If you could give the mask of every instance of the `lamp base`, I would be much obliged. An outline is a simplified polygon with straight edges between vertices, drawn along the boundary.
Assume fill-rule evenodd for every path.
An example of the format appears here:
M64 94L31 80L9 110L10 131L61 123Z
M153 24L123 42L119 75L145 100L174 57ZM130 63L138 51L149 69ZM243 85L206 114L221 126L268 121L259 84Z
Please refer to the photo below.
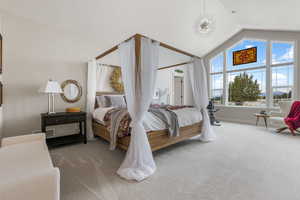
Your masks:
M53 110L55 110L54 107L54 94L53 93L49 93L48 96L48 114L54 114L57 113ZM51 109L51 105L52 103L52 107Z

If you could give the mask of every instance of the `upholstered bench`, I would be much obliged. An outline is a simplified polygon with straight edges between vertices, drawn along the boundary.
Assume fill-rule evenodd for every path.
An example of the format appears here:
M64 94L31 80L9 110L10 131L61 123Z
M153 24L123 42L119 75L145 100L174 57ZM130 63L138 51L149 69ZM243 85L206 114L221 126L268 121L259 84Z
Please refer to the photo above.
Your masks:
M54 167L51 160L45 140L45 136L42 132L41 134L26 135L22 136L4 138L1 142L0 155L0 200L7 200L28 199L33 200L59 200L60 196L60 176L59 169Z

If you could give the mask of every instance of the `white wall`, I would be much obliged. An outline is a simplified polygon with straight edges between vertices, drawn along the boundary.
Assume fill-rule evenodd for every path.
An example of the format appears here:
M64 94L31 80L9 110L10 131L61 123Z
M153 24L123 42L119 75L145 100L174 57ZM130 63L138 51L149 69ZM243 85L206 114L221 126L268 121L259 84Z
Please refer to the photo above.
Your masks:
M172 73L171 69L164 69L166 70L161 70L157 72L157 80L155 85L155 89L158 89L160 93L160 98L156 100L154 100L155 103L162 104L168 104L170 103L171 81L171 77Z
M85 106L87 61L92 58L99 47L99 43L95 43L94 38L84 38L80 35L66 29L62 29L33 21L6 13L3 13L4 61L3 78L4 86L3 125L3 136L12 136L31 133L40 129L40 113L47 112L47 96L43 94L38 93L38 89L50 78L62 82L68 79L73 79L78 81L83 87L83 95L80 101L73 104L65 103L60 96L56 96L55 101L56 111L64 111L66 107L79 106L84 110ZM164 66L188 61L191 58L161 48L160 53L160 61L159 66ZM114 64L119 66L118 55L119 54L115 53L98 61L101 63ZM68 127L55 127L56 135L67 134L72 132L79 127L71 125ZM158 76L158 87L167 85L170 79L168 76Z
M296 41L295 47L296 51L295 58L295 67L294 65L295 72L294 97L294 99L300 99L300 76L299 63L298 61L300 57L300 53L299 49L300 45L300 32L288 31L278 31L256 30L243 30L238 33L230 39L226 41L221 45L212 51L204 57L208 73L209 71L209 60L213 57L218 54L225 49L229 48L236 43L244 38L259 39L267 40L292 41ZM255 118L252 114L258 112L264 108L243 107L231 106L215 106L221 110L216 113L217 118L224 121L229 121L243 123L251 124L255 124Z
M165 69L163 70L159 70L157 75L156 88L160 89L160 91L168 91L168 94L165 95L161 97L160 102L156 103L173 104L174 100L173 97L174 93L173 84L173 78L175 75L178 76L184 76L184 80L188 80L189 80L188 75L189 74L185 72L185 69L189 66L177 66L179 67ZM191 60L191 58L175 52L169 50L161 47L160 49L159 58L159 66L162 67L180 63L186 62ZM190 84L185 81L184 84L185 85L184 92L184 102L190 102L191 94L189 89L185 89L188 84ZM184 74L178 74L174 71L177 69L180 69L184 71Z
M60 96L56 96L55 101L56 107L56 111L64 111L66 107L74 106L78 106L85 110L86 79L87 65L85 63L95 51L91 52L94 44L90 41L86 40L84 41L75 34L41 24L39 24L23 18L13 16L5 13L3 17L4 58L3 78L4 84L3 127L4 136L11 136L30 133L36 130L40 130L40 113L47 112L47 96L43 94L38 93L38 89L50 78L62 82L68 79L73 79L78 81L83 87L83 95L80 101L73 104L65 103Z

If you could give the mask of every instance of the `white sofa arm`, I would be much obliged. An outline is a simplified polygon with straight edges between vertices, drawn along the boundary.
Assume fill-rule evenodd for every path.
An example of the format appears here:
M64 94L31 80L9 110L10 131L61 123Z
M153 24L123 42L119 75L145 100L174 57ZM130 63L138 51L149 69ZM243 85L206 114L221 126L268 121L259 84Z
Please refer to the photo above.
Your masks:
M0 184L0 200L17 200L21 199L40 200L60 200L60 174L58 168L52 168L45 171L41 171L35 174L29 174L25 176L8 181L3 180Z
M35 141L40 140L45 140L46 138L44 133L40 133L36 134L32 134L19 136L3 138L1 142L1 146L6 146L18 144L23 143Z

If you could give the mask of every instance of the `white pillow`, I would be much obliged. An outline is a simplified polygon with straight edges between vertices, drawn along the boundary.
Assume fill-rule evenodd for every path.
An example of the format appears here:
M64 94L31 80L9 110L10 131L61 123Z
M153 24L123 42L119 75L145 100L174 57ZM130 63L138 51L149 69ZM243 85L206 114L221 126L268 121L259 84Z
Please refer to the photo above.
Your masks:
M111 107L126 107L126 104L125 100L124 95L108 95L110 96L105 96L108 100L110 104Z
M106 96L101 96L103 95L99 96L96 96L96 100L99 107L109 107L110 105L110 101L109 101L104 97Z

